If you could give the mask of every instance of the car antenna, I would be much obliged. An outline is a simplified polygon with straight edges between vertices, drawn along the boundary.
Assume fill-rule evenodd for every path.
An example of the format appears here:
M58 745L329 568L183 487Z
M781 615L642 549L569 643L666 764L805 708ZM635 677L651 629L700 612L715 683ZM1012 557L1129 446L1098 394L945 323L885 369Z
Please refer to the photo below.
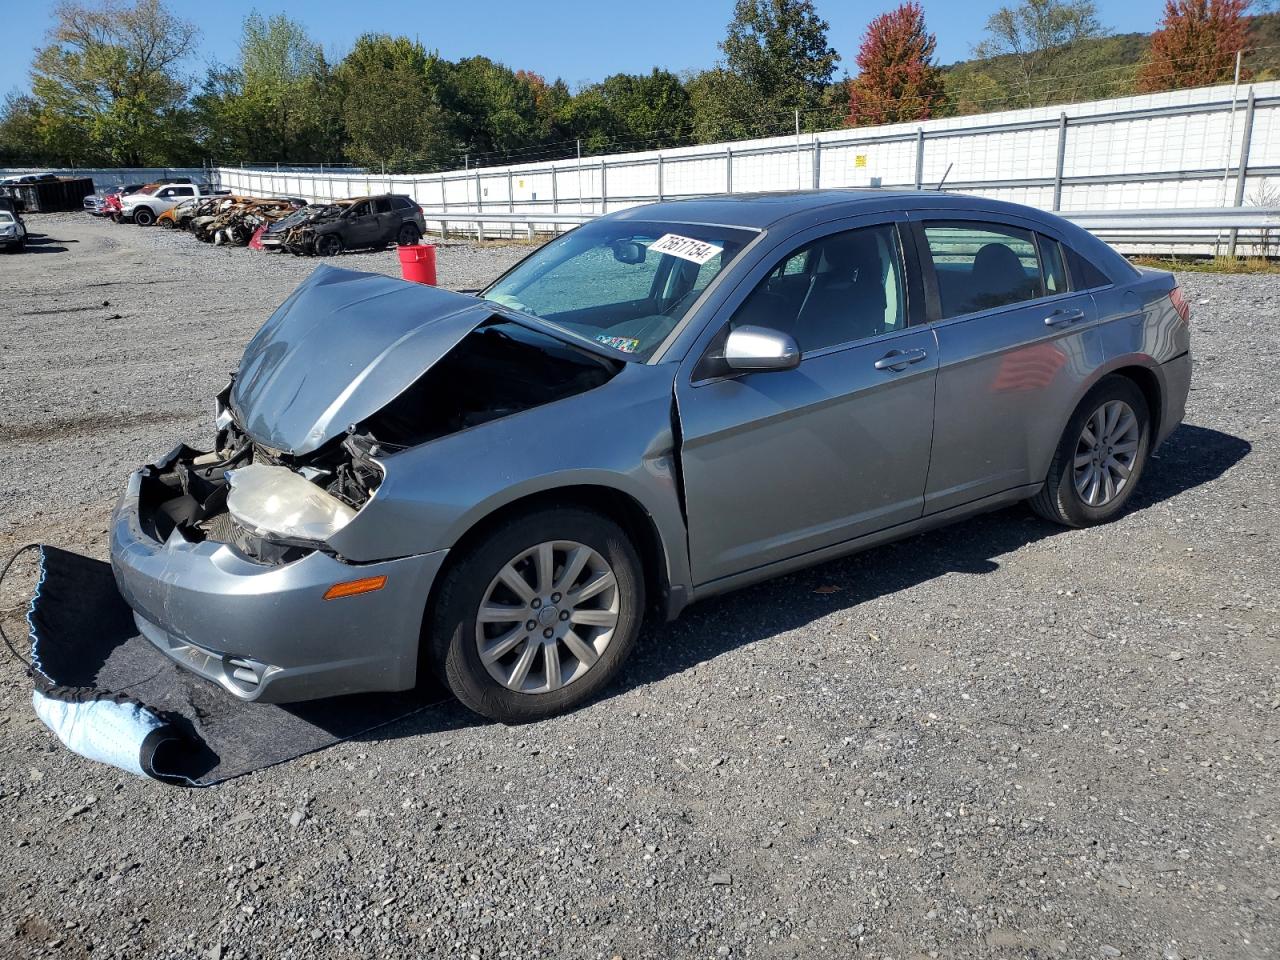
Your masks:
M946 180L954 164L955 163L949 163L943 176L935 188L935 191L941 191Z

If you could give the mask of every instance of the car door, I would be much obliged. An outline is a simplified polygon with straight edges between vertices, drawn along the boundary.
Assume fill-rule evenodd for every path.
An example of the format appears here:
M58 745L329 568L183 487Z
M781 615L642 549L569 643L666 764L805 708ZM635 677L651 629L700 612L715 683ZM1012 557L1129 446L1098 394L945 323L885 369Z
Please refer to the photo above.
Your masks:
M394 241L397 237L402 218L398 210L394 210L390 197L379 197L372 200L374 212L378 222L378 243L388 243Z
M1097 341L1095 304L1090 294L1071 290L1061 242L1036 229L1036 224L1006 217L956 220L952 210L947 215L912 212L925 275L935 294L939 363L933 449L925 497L925 513L935 513L1045 480L1039 464L1046 465L1081 383L1088 374Z
M348 247L374 246L381 241L381 226L371 200L363 200L353 205L343 217L346 222L342 231L344 242Z
M919 311L923 288L914 281L914 253L902 244L901 221L861 219L809 230L765 256L724 303L678 374L676 390L692 571L695 583L703 584L840 543L921 516L932 429L937 352L932 328L912 324L913 310ZM723 345L730 329L745 325L768 327L794 336L801 351L800 365L788 370L736 373L723 365Z

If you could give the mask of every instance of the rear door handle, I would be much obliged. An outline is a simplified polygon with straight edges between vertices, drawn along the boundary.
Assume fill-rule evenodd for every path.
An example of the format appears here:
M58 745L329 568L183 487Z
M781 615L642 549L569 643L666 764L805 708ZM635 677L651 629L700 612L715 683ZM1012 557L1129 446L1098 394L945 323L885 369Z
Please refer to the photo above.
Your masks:
M1045 326L1059 327L1074 323L1084 319L1084 311L1079 309L1072 309L1068 310L1056 310L1044 319Z
M877 370L886 370L899 371L904 369L909 365L923 361L927 356L927 352L921 348L906 351L894 350L875 362L873 367Z

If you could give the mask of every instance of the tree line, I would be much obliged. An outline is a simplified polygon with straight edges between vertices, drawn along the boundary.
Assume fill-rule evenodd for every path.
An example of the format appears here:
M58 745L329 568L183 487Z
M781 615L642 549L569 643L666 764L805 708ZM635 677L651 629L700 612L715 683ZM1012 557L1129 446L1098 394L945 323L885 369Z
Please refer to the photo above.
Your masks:
M47 39L31 61L30 92L10 94L0 109L0 162L80 166L173 166L214 162L347 163L400 173L675 146L834 128L898 122L1208 84L1230 79L1250 28L1249 0L1168 0L1159 29L1143 41L1109 36L1091 0L1021 0L992 14L974 60L948 68L936 63L936 43L920 3L908 2L870 21L855 56L856 75L835 76L840 57L812 0L737 0L715 66L681 76L657 67L644 74L619 73L572 91L566 83L478 56L451 61L406 36L362 35L339 61L332 63L302 24L285 15L246 17L235 63L213 65L198 79L183 72L199 41L198 29L157 0L61 0Z

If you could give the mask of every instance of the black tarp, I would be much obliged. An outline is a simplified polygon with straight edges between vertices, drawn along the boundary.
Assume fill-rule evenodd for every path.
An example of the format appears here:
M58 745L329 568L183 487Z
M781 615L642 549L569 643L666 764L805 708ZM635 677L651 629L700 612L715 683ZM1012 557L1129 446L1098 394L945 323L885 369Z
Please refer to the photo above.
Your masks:
M213 683L182 669L138 633L131 612L118 592L109 564L53 547L40 547L41 577L28 613L37 694L77 705L111 700L144 706L166 725L163 747L147 756L142 769L159 780L205 787L357 737L442 701L439 690L345 696L288 705L244 702Z

